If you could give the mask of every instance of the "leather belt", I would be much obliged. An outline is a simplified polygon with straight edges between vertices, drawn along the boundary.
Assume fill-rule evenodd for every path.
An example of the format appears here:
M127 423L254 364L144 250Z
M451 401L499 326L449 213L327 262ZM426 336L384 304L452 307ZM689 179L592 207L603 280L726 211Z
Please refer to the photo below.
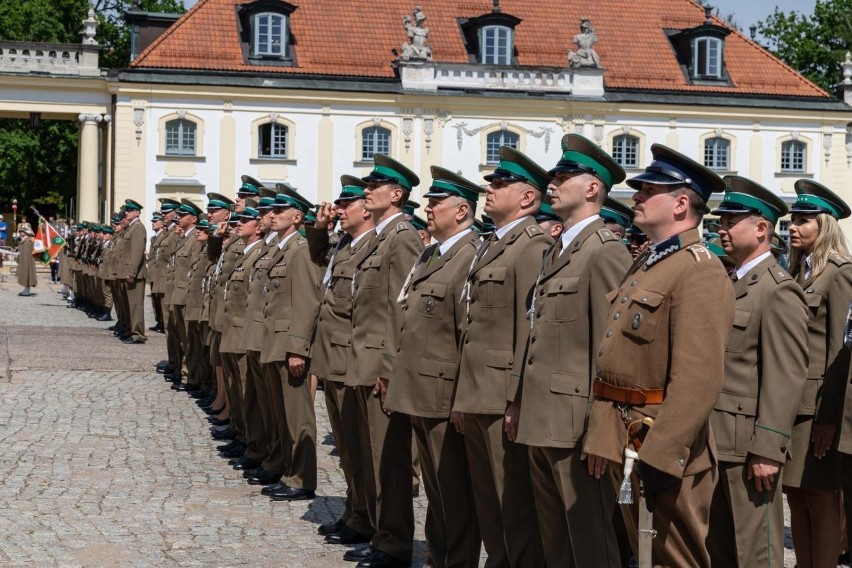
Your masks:
M608 383L597 377L593 383L593 391L594 395L602 399L633 406L639 406L647 404L661 404L665 397L665 389L641 389L621 387Z

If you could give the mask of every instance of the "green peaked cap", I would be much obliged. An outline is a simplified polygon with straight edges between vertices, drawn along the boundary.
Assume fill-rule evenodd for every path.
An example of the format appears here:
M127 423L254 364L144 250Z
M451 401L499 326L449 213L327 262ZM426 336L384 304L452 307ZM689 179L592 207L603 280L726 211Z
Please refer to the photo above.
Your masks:
M561 141L562 157L555 167L548 172L552 177L558 173L568 173L585 172L596 176L605 184L608 190L625 179L626 175L622 167L595 143L580 135L571 133L564 136Z
M362 179L366 182L389 182L396 183L409 191L420 183L419 177L411 170L399 162L383 154L374 154L373 158L375 164L371 173Z
M796 180L794 187L798 196L796 201L790 209L791 213L815 214L826 213L838 219L849 217L852 212L847 204L829 188L815 181L807 179Z
M726 184L725 196L719 206L710 213L715 215L724 214L736 214L753 213L761 215L774 225L779 219L787 213L788 208L782 199L763 186L747 178L731 175L722 177Z
M440 166L431 166L430 170L433 180L428 192L423 196L426 198L440 198L455 195L476 203L480 194L485 191L478 185L465 178L458 174Z
M364 189L367 187L367 183L360 178L350 175L342 175L340 178L342 188L339 197L333 202L338 205L342 201L361 199L365 197Z
M519 151L507 146L500 146L500 161L493 173L483 177L489 182L495 179L510 177L523 179L543 193L547 190L547 187L553 177L545 170L528 157Z
M634 216L633 209L622 203L607 196L600 212L600 217L606 221L618 224L626 228L632 224Z
M275 198L275 206L285 206L294 207L300 210L304 214L315 206L300 194L297 190L288 184L279 183L275 185L278 192Z

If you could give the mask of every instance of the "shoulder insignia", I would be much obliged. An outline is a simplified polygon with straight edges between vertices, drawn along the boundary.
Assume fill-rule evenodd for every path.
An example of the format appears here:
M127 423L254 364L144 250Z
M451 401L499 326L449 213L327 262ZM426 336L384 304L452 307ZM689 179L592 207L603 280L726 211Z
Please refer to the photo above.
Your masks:
M832 253L829 257L829 261L838 266L843 266L841 265L849 264L851 261L840 256Z
M788 280L792 280L792 277L784 268L777 264L774 264L769 270L777 284Z
M297 240L297 244L299 245L303 245L307 244L307 240L305 238L301 237Z
M406 230L409 228L407 223L403 221L404 222L399 222L396 226L396 231L399 232Z
M532 238L539 235L543 235L544 233L543 229L537 224L532 224L527 226L525 231L531 239Z
M597 233L602 242L615 241L621 241L610 230L606 228L602 228L597 231Z
M708 249L704 246L700 244L694 244L687 248L692 254L696 262L699 262L705 259L710 260L713 256Z

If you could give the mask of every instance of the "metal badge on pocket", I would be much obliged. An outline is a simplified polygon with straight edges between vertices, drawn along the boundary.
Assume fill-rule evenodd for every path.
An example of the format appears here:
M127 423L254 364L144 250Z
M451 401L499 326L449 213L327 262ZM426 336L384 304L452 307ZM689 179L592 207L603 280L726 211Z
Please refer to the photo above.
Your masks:
M637 330L640 328L642 320L642 314L638 313L634 315L634 316L631 323L631 326L633 330Z
M434 300L430 297L431 298L427 298L425 304L425 308L426 312L431 312L434 308Z

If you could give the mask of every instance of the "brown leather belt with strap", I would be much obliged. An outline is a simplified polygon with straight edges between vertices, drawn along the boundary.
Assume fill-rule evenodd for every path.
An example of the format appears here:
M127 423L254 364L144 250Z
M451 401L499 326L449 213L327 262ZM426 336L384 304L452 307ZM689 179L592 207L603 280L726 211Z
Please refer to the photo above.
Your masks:
M665 397L665 389L641 389L621 387L608 383L597 377L593 383L593 391L594 395L602 399L633 406L639 406L649 404L661 404Z

